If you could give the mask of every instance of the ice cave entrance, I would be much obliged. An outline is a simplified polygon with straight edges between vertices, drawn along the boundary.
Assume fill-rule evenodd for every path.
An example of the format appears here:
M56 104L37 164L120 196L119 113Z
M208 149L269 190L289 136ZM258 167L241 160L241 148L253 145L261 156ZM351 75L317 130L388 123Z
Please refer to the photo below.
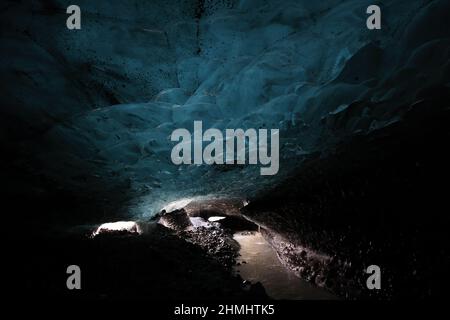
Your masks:
M113 222L105 223L101 224L92 234L92 236L96 236L100 234L116 232L132 233L141 234L142 232L141 228L140 227L136 222L132 221L116 221L118 222Z

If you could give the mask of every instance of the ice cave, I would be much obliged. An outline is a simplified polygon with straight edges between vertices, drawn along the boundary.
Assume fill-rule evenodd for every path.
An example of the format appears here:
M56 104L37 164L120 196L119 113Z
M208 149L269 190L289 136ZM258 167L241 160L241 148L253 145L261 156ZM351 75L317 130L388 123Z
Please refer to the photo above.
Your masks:
M32 265L34 276L21 281L18 289L52 296L181 298L198 297L309 299L388 299L436 296L442 292L448 258L448 186L448 168L450 80L450 2L446 0L326 0L186 0L76 1L81 9L81 30L66 29L67 8L71 3L64 0L2 1L1 18L1 90L2 190L8 214L18 221L23 241L15 251L19 273ZM176 165L171 160L171 132L182 127L193 133L195 121L202 121L205 129L279 129L279 171L272 175L260 175L260 166L246 164ZM66 266L76 263L83 271L83 289L76 293L65 288ZM366 290L367 266L381 265L383 290ZM366 8L376 2L382 9L382 29L368 30ZM285 281L303 286L299 292L275 285ZM265 256L251 256L259 249ZM268 276L259 279L258 270Z

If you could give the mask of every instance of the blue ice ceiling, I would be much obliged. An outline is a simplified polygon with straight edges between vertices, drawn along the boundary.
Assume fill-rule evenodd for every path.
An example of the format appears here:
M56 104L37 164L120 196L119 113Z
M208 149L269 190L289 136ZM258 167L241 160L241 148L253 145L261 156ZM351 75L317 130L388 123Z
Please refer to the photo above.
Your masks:
M7 106L4 119L20 120L21 126L4 124L5 134L17 138L18 148L23 155L23 168L33 168L32 174L44 177L60 188L107 197L118 190L129 197L129 209L125 214L150 216L170 201L194 196L235 196L250 197L279 181L297 167L309 154L331 152L335 144L352 135L365 134L401 120L407 106L419 99L421 89L440 83L449 83L449 31L444 27L449 20L450 4L447 0L423 1L377 1L382 9L382 30L369 31L366 27L366 9L373 1L246 0L240 1L121 1L79 1L82 12L82 31L69 31L65 27L67 1L19 3L11 2L2 14L2 53L9 58L1 61L2 74L6 77L1 92ZM170 160L171 132L178 128L192 129L194 120L202 120L205 127L224 128L280 128L280 173L273 177L259 176L259 166L238 166L225 170L216 166L174 166Z

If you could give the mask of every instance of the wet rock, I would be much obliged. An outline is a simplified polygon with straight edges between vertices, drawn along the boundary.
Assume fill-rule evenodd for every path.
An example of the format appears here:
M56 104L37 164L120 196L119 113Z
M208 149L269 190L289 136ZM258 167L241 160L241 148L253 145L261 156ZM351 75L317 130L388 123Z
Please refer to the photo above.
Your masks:
M230 269L235 264L238 254L239 246L236 241L232 237L232 235L215 226L211 226L210 228L200 227L183 230L177 233L178 236L187 241L200 247L207 254L221 263L226 269Z
M192 225L187 214L185 210L184 209L180 209L174 211L162 214L162 215L159 220L159 223L171 229L176 230L182 230Z

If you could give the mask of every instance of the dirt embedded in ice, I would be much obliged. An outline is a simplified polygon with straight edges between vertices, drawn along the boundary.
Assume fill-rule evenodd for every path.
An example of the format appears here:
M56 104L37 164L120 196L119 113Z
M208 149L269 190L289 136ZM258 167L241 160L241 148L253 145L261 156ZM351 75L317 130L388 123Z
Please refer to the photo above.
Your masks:
M274 299L297 300L305 299L309 300L328 299L337 299L334 295L321 288L316 287L301 279L283 265L279 259L276 252L264 238L260 232L238 232L232 237L240 244L240 256L237 260L237 264L234 271L239 274L244 279L253 283L260 282L264 287L268 295Z

